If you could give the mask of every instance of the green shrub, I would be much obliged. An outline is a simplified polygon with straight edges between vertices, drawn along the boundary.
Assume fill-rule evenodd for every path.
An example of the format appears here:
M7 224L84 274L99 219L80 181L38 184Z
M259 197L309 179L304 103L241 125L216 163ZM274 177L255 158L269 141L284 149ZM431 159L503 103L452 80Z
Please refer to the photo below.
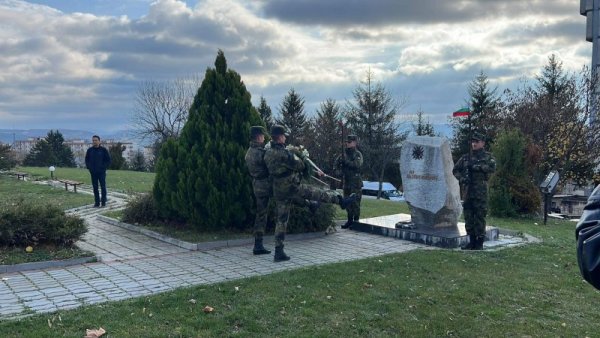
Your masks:
M140 194L129 201L126 207L123 212L123 221L129 223L149 223L158 219L158 211L156 203L152 194Z
M326 230L328 226L333 225L336 211L336 207L332 204L322 203L321 205L313 215L307 206L301 206L294 204L291 205L289 218L287 226L286 233L290 234L295 233L302 233L324 231ZM273 232L276 222L277 213L275 200L272 198L269 203L269 211L268 216L269 220L266 233Z
M22 246L44 244L53 244L59 246L70 246L82 236L87 230L85 223L81 218L74 216L66 215L64 211L53 205L34 205L21 200L16 203L10 204L5 204L0 206L0 245L15 246Z

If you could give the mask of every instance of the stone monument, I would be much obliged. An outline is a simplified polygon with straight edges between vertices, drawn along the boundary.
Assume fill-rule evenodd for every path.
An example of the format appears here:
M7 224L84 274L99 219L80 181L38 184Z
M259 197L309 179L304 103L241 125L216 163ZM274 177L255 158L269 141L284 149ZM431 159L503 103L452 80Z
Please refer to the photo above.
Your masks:
M411 227L446 230L452 230L457 229L458 218L462 212L459 183L452 173L453 165L449 142L446 138L426 136L415 136L407 139L402 146L400 166L404 195L411 213Z

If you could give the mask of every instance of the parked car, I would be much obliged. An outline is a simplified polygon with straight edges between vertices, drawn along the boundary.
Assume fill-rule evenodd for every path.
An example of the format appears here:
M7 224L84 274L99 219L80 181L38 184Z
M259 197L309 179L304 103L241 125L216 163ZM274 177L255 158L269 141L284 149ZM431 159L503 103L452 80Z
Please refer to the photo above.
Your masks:
M383 182L381 192L381 198L393 201L403 201L405 200L402 192L398 191L394 185L389 182ZM362 192L363 197L372 198L376 198L378 194L379 186L379 182L369 181L363 181L363 185Z

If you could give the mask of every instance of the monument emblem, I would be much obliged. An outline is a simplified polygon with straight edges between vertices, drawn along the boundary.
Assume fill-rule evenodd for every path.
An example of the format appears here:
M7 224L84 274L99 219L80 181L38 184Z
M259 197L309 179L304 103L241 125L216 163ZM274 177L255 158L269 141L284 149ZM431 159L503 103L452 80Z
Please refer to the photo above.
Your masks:
M421 146L418 145L413 147L412 156L413 159L417 160L421 160L423 157L424 151L422 146Z

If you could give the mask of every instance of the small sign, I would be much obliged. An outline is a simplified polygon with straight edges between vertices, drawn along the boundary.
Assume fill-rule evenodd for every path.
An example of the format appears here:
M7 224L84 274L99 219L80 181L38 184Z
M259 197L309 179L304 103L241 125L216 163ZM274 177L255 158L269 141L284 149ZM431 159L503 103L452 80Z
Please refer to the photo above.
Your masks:
M557 184L559 180L559 173L555 170L554 170L549 173L545 179L540 185L540 189L542 193L549 194L553 194L557 186Z

